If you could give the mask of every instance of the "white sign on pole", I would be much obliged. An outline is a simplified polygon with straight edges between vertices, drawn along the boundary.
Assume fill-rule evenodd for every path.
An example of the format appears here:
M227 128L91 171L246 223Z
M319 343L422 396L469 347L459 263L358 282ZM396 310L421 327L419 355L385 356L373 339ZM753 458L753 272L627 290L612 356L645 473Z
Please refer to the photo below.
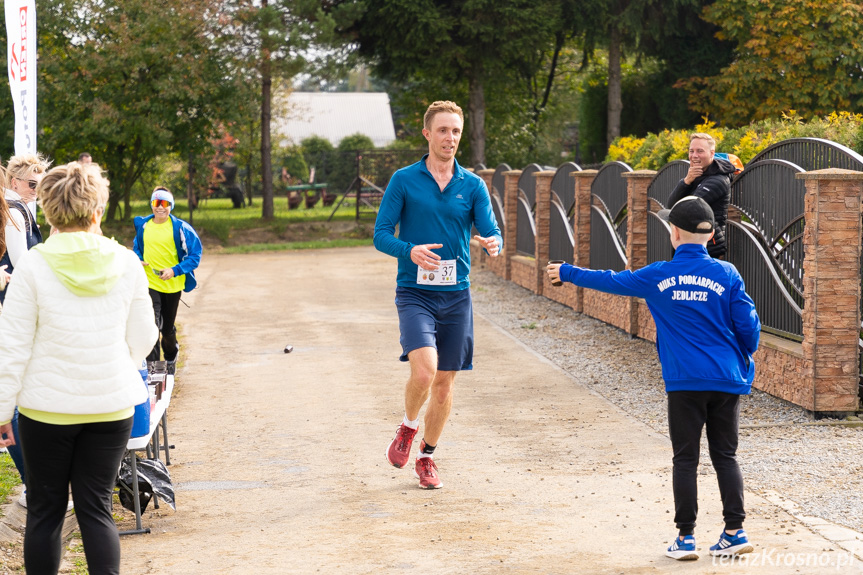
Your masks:
M4 0L7 38L8 77L14 106L15 122L14 151L17 155L37 152L36 133L36 112L37 104L36 81L36 21L35 0Z

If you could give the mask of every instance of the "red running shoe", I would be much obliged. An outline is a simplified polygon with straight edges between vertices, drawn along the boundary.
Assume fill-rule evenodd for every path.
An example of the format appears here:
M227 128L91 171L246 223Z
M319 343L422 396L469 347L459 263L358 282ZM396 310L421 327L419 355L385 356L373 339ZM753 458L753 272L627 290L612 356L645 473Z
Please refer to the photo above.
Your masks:
M403 468L409 459L412 443L417 430L409 428L402 423L399 427L394 438L388 448L386 455L388 462L392 465L398 468Z
M423 489L438 489L444 486L437 473L437 467L432 458L428 457L421 457L416 460L415 475L419 480L419 487Z

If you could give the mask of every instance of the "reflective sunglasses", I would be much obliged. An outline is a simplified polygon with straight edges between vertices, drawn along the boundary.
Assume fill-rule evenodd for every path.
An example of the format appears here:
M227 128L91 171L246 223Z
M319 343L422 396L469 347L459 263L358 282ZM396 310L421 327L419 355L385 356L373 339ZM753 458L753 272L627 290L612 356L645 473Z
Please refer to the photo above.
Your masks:
M153 207L154 208L158 207L169 208L171 207L171 204L169 200L161 199L155 199L151 201L152 208Z
M38 184L39 183L35 180L26 180L19 178L14 178L16 179L23 182L27 182L28 186L31 190L35 190Z

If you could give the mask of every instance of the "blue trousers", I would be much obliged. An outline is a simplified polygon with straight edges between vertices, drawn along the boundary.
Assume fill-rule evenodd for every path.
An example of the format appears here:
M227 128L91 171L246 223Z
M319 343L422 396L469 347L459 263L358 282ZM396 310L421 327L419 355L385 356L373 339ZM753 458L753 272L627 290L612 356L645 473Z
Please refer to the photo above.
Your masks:
M26 484L25 472L21 442L18 426L18 410L16 406L12 421L13 434L16 442L16 444L8 447L7 450L21 478L22 483ZM6 434L2 434L2 438L6 439Z

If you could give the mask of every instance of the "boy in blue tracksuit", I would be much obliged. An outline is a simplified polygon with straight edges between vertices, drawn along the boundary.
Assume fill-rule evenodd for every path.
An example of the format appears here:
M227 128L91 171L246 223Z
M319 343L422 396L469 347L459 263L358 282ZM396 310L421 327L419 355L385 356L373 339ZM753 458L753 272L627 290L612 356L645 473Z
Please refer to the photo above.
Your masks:
M671 210L661 210L658 215L670 224L671 241L676 251L671 262L656 262L637 271L612 272L583 269L566 264L549 264L549 277L607 293L644 298L657 326L656 344L668 398L668 422L673 451L673 487L675 503L675 523L680 533L665 554L677 560L697 560L694 532L697 509L697 469L702 428L706 425L711 460L716 471L723 505L725 528L717 544L709 548L712 555L726 556L747 553L753 550L742 527L745 516L742 477L736 458L738 440L739 396L749 394L754 376L753 354L758 346L761 325L752 300L746 293L743 280L733 265L709 257L706 247L715 229L713 211L702 198L691 196L678 201Z

